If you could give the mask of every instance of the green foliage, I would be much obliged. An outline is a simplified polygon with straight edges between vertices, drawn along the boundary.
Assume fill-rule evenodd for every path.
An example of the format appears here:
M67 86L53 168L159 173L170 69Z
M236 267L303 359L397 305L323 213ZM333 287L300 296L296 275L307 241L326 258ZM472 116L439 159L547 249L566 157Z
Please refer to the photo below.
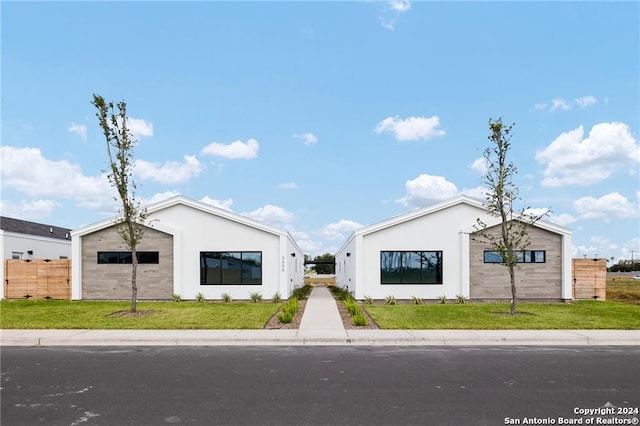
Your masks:
M456 303L459 304L464 304L466 300L464 296L462 295L457 295L456 298Z
M278 292L276 292L272 298L271 301L274 303L280 303L282 301L282 297L280 293Z
M368 320L366 316L364 314L360 308L357 313L353 315L352 314L352 319L355 325L358 326L364 326L368 325Z
M369 296L365 296L363 302L368 305L372 305L374 300L373 299L373 298Z
M205 300L205 299L204 295L200 292L199 291L196 295L196 301L199 302L204 302Z
M253 303L257 303L262 301L262 294L258 292L253 292L250 294L250 298Z
M388 305L395 305L397 304L397 300L394 295L390 295L385 298L385 304Z
M343 301L354 299L350 292L347 289L332 285L328 287L329 289L338 300Z
M222 301L227 303L232 301L232 297L230 293L225 292L221 294Z
M297 299L302 300L307 298L311 292L312 291L312 287L310 284L306 284L301 287L297 287L294 289L292 293L292 297L294 297Z
M412 300L413 304L418 305L424 304L423 303L423 299L417 296L412 296Z
M286 324L291 323L293 320L294 316L295 315L290 312L286 311L282 311L282 312L278 314L278 319L281 323Z
M440 304L445 304L447 300L447 296L446 295L442 295L438 297Z
M347 310L351 316L355 315L356 313L360 311L360 309L357 303L354 299L347 299L343 302Z
M172 296L172 300L175 302L179 302L183 300L182 299L180 295L174 293Z
M331 274L335 273L335 264L316 264L313 268L317 274ZM322 261L335 262L335 255L328 253L316 256L313 260L316 261Z

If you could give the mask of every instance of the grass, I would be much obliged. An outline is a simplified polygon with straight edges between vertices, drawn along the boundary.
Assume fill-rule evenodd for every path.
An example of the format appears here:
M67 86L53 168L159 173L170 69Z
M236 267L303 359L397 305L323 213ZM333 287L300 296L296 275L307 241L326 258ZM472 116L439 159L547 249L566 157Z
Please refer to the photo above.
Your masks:
M640 280L635 280L630 276L615 276L609 275L607 278L607 288L606 297L608 301L617 301L639 305L640 305Z
M0 328L5 329L181 329L262 329L269 320L280 308L282 304L243 302L224 303L220 302L138 302L138 311L153 311L151 315L138 317L111 317L107 315L120 311L130 310L130 302L50 300L2 300L0 304Z
M367 305L363 307L372 319L383 329L640 329L640 306L618 302L602 301L581 301L569 304L555 303L519 303L518 308L519 315L509 316L509 303L428 304L424 305L407 304L391 305Z

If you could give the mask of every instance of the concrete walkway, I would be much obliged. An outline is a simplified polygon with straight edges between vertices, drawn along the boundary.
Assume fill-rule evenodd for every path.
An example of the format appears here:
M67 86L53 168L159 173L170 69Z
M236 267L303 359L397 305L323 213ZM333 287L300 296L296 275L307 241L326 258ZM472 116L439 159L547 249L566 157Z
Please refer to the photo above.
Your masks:
M468 346L491 345L542 346L570 346L613 345L640 346L640 330L345 330L334 298L326 287L314 287L306 305L299 329L285 330L86 330L79 329L67 330L0 330L0 346L178 346L267 345L281 346L304 345L432 346Z

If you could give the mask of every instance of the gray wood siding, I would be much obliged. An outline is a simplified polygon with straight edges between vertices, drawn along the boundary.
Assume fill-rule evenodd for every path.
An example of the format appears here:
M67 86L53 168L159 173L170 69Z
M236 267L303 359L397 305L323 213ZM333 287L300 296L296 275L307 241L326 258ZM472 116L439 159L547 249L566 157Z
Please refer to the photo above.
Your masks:
M529 231L530 243L527 250L546 250L546 263L519 263L515 270L517 299L561 299L562 265L562 236L536 227L530 227ZM511 299L511 292L508 269L503 264L496 264L484 263L483 250L491 250L490 245L479 240L477 233L473 233L470 239L470 299ZM488 229L493 236L499 234L500 225Z
M128 251L124 243L113 226L82 237L82 298L98 300L131 300L131 265L121 264L97 264L97 251ZM171 299L173 292L173 236L151 228L147 228L143 238L136 250L141 251L159 251L159 264L139 264L137 272L138 300L154 300Z

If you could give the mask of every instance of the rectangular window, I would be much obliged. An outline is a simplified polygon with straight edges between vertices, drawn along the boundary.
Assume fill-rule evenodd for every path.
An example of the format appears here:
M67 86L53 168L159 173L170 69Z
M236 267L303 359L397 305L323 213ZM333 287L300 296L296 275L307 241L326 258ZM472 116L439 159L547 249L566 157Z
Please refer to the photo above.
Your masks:
M23 257L23 252L12 252L12 259L22 259Z
M381 284L442 284L442 251L381 251Z
M200 285L262 285L262 252L200 252Z
M518 263L546 263L546 252L543 250L526 250L524 251L517 251L516 254L518 259ZM489 250L484 250L484 263L503 263L503 259L501 255L495 251Z
M129 250L128 252L97 252L97 258L98 264L132 264L132 254ZM136 253L139 264L159 264L159 252L155 251L138 251Z

